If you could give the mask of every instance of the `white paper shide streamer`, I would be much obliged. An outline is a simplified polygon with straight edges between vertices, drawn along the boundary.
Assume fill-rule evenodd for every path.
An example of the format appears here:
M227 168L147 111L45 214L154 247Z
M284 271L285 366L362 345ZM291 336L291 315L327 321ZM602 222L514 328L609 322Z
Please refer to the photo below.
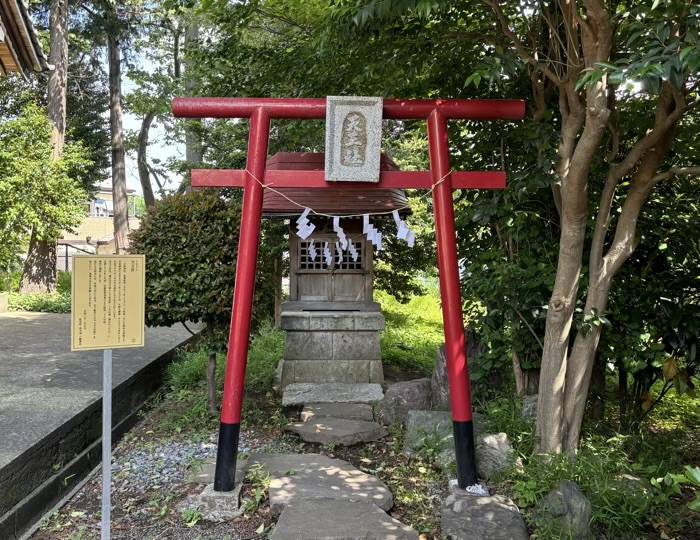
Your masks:
M344 231L340 225L340 218L336 215L333 219L333 229L339 239L339 243L343 251L348 250L348 242L347 237Z
M306 208L300 217L296 220L297 226L297 234L301 239L306 240L315 229L315 225L310 222L307 217L311 210L310 208Z
M397 237L407 243L409 247L414 247L415 241L415 232L407 226L406 222L400 218L398 211L394 210L392 213L394 219L397 226Z
M311 260L315 261L317 256L317 252L315 248L315 243L313 239L310 242L308 249L308 254Z
M375 228L369 221L369 215L365 214L363 217L363 232L367 237L367 238L375 247L379 252L382 248L382 233Z
M349 242L349 252L351 256L353 261L355 262L358 260L359 254L355 247L355 246L353 242Z

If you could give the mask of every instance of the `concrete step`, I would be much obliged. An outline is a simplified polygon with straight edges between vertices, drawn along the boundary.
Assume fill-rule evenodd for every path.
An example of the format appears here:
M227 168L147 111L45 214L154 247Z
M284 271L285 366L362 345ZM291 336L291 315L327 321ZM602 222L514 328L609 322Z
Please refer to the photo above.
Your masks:
M369 404L344 403L313 403L305 405L301 413L301 418L302 422L310 421L328 417L340 418L350 420L358 420L372 422L374 419L372 408Z
M341 418L326 417L305 422L291 423L285 427L285 431L297 434L306 442L347 446L365 442L375 441L388 435L388 431L378 423L359 420L349 420Z
M318 498L292 502L282 513L271 537L272 540L297 540L302 538L306 540L416 540L420 537L415 530L390 517L373 503L349 499L338 499Z
M283 394L282 403L284 407L301 406L312 403L361 403L370 404L383 398L383 392L380 384L372 383L294 383L286 386Z

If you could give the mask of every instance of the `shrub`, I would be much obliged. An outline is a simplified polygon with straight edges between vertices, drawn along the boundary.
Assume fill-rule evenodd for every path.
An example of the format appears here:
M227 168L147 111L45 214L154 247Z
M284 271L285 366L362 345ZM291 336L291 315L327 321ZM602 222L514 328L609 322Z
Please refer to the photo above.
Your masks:
M14 311L20 310L25 311L63 313L70 313L71 309L71 298L69 294L53 293L32 293L26 294L10 293L8 299L9 310Z
M178 322L205 322L209 366L216 368L216 352L225 350L233 295L241 211L239 200L224 196L221 190L205 189L189 193L167 196L150 208L141 225L132 235L132 251L146 255L146 321L149 326L169 326ZM273 280L258 279L253 306L253 329L263 319L269 318L274 292ZM208 382L209 410L216 410L216 396L215 381L212 377Z
M66 294L70 295L71 291L72 275L70 271L59 271L57 275L57 286L56 291L61 294Z

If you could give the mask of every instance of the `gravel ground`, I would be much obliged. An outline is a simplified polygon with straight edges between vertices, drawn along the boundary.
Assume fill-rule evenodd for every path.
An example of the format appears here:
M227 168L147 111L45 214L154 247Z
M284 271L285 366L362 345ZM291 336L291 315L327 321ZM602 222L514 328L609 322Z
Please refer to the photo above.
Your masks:
M170 437L157 436L151 428L158 423L156 410L153 418L146 419L123 438L113 453L112 466L112 492L111 539L116 540L241 540L267 537L256 532L262 524L264 531L268 531L272 523L266 501L253 511L231 522L217 524L190 519L189 524L178 508L192 492L202 490L204 485L186 484L185 479L188 469L216 456L218 432L203 435ZM99 469L76 494L58 511L43 518L40 528L30 538L34 540L88 540L100 538L101 492L101 472ZM270 429L243 431L239 441L239 452L295 452L299 448L288 438Z

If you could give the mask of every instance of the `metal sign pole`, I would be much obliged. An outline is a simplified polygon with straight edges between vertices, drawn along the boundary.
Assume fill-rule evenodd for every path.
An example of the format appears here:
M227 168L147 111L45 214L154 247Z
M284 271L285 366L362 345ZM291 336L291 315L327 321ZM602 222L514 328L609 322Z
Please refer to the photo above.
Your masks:
M102 503L101 526L101 540L110 540L111 489L111 435L112 413L112 349L105 349L103 352L103 391L102 432Z

